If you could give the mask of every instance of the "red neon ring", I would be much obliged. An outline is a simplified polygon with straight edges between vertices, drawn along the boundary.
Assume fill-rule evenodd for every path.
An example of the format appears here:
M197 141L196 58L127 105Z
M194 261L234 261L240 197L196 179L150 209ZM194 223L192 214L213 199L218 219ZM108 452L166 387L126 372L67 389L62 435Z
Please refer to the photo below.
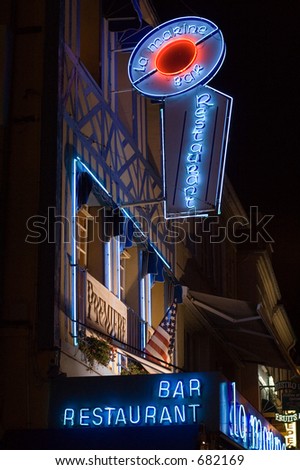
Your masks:
M161 49L158 53L155 60L155 64L156 68L161 74L166 75L175 75L182 72L188 68L194 61L196 57L197 53L197 49L195 44L189 39L183 38L185 39L178 39L168 44Z

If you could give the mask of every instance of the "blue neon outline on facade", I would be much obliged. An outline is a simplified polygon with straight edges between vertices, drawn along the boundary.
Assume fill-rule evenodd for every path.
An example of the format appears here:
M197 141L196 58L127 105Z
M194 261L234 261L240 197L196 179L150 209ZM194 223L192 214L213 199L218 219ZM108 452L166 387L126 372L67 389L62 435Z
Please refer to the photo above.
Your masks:
M137 89L140 93L146 96L159 99L164 99L170 96L178 95L201 84L204 85L213 78L223 64L225 57L226 49L222 33L218 27L211 21L200 17L191 16L173 19L158 26L144 36L134 49L130 57L128 65L128 75L133 87ZM153 65L155 61L155 52L158 52L159 48L164 46L166 41L186 38L190 39L197 34L198 38L194 37L196 47L201 46L213 36L218 34L218 40L210 43L210 47L215 47L216 51L210 51L208 58L200 59L208 62L206 66L208 70L202 75L203 65L192 63L185 71L185 77L187 78L189 73L190 81L186 81L183 88L179 89L180 72L173 77L174 83L174 87L169 78L163 80L162 76ZM150 70L145 70L150 64ZM138 73L144 74L139 77ZM205 34L206 29L210 30ZM151 84L155 79L156 83ZM165 33L169 33L168 38ZM142 53L145 55L137 56ZM214 60L211 59L213 54ZM194 70L196 65L198 68Z
M111 194L110 194L101 182L93 173L88 167L85 163L84 164L80 158L81 157L77 157L77 160L80 164L100 187L100 188L104 190L107 195L111 198L112 198ZM146 239L148 239L147 238L146 234L142 231L138 224L125 208L121 208L122 213L133 222L134 225L142 236ZM149 242L152 247L156 253L168 268L170 268L170 265L156 247L150 242Z
M81 159L80 156L76 156L73 160L72 164L71 187L71 258L71 299L72 297L71 306L71 329L74 346L78 346L78 340L77 335L78 331L77 324L78 320L77 303L77 259L76 232L77 199L77 165L80 165L92 178L103 191L112 199L112 196L101 182ZM146 240L146 235L142 232L138 224L130 215L126 209L121 208L122 213L131 220L136 228ZM149 242L152 247L161 260L162 260L166 267L170 269L170 265L155 246Z
M77 331L77 319L78 321L77 313L77 255L76 232L76 224L77 202L76 179L77 181L77 161L75 158L72 163L71 193L72 194L71 211L71 277L71 299L72 297L71 306L71 333L73 338L73 342L74 346L78 346Z

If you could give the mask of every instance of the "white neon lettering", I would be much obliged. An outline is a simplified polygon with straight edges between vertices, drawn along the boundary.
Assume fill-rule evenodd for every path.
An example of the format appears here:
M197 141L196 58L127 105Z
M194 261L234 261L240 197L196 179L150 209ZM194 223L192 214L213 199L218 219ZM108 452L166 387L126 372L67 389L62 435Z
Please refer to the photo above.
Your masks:
M237 437L238 437L237 424L237 411L236 406L237 408L236 399L236 383L234 382L232 382L233 403L233 435Z
M269 431L268 442L268 450L274 450L274 435L272 431Z
M197 103L197 107L198 107L202 104L204 104L208 106L212 106L213 104L214 103L209 103L212 97L209 93L204 93L200 95L197 95L196 97Z
M180 77L175 77L174 80L174 86L177 87L181 86L182 82L182 78Z
M132 406L129 406L129 419L130 423L135 424L139 423L141 418L140 413L140 406L137 406L136 408L137 412L137 416L135 420L133 417Z
M148 49L151 52L156 52L160 47L163 43L163 42L164 41L159 38L155 38L151 44L149 44Z
M187 208L194 208L195 206L195 201L194 197L190 197L192 196L188 197L185 197L186 204Z
M195 64L192 70L183 74L184 75L174 77L174 82L173 82L175 87L179 87L184 83L190 83L198 78L204 68L204 67L199 64Z
M184 394L183 385L182 381L178 381L173 394L173 398L175 398L177 395L183 398L184 398Z
M185 411L185 407L183 404L181 407L181 411L178 405L175 405L174 410L174 414L175 422L178 423L178 418L180 418L180 420L182 423L185 422L186 418Z
M207 27L203 25L199 26L192 24L188 25L185 23L180 26L170 27L162 32L161 37L157 37L146 47L150 52L154 53L162 46L164 42L168 41L172 38L176 38L186 34L190 34L201 35L205 34Z
M64 412L64 417L63 421L64 427L70 420L70 423L73 427L74 423L74 416L75 412L73 408L66 408Z
M93 425L97 426L102 424L103 420L102 416L97 412L102 413L102 409L99 407L98 407L93 410L93 416L96 418L98 418L98 421L94 420L92 420Z
M263 444L262 435L262 425L261 420L254 416L255 415L250 415L249 424L250 424L250 428L251 442L250 444L251 448L258 450L262 450L262 442Z
M88 420L90 416L89 415L89 414L86 415L83 413L88 412L89 412L89 408L84 408L80 409L80 417L79 422L81 426L89 426L89 423L86 423L85 420Z
M148 419L152 419L153 424L155 424L156 420L156 407L152 406L147 406L145 412L145 423L146 425L148 423Z
M246 413L245 409L243 405L240 405L239 408L239 432L240 436L243 441L246 439Z
M196 409L199 409L200 408L200 404L191 404L187 406L190 408L192 408L192 419L194 423L197 422L197 416Z
M187 184L192 186L198 184L199 180L199 175L197 174L192 174L194 175L190 175L186 178L186 182Z
M139 68L137 67L132 68L136 71L141 72L145 72L146 70L146 68L149 62L149 59L145 57L141 56L138 61Z
M190 73L186 73L188 74L185 74L183 78L186 83L190 83L191 82L195 79L193 75Z
M166 381L160 381L159 386L159 392L158 394L159 398L165 398L169 396L170 390L170 382Z
M116 426L120 422L126 425L127 424L124 411L123 408L119 408L116 418L115 422Z
M163 36L164 41L167 41L172 38L172 34L171 31L167 30L165 31L164 31L162 36Z
M191 165L187 165L187 172L190 173L198 173L198 167L199 169L198 165L193 164Z
M190 148L192 152L196 153L198 157L201 153L203 149L203 145L198 143L193 143Z
M195 392L197 396L201 396L200 385L200 380L196 379L191 379L189 383L190 387L190 397L194 396L193 395L193 392Z
M189 191L190 194L189 195L191 196L197 192L196 188L192 186L189 187L184 189L186 197L187 196Z
M160 419L160 424L164 422L165 421L169 421L167 422L172 423L172 420L168 409L165 405L162 410L161 416Z
M199 153L194 153L196 154L188 154L187 158L187 162L192 163L200 163L201 161L201 157ZM197 144L192 144L195 145ZM197 145L199 145L198 143ZM192 148L191 149L192 151Z
M173 29L173 33L174 37L178 35L182 35L183 33L183 29L180 27L176 27L174 28Z
M199 188L200 180L200 165L189 165L189 163L201 163L204 146L203 143L207 137L206 124L206 113L208 106L212 106L214 103L210 103L212 96L208 93L203 93L196 96L196 105L194 113L195 118L194 122L194 126L191 132L193 139L186 157L186 171L188 175L185 181L186 185L184 189L186 207L189 209L197 207L196 206L197 189ZM194 191L187 191L192 187Z
M112 411L113 411L117 408L109 407L105 407L105 410L108 411L108 416L107 421L108 425L111 425Z

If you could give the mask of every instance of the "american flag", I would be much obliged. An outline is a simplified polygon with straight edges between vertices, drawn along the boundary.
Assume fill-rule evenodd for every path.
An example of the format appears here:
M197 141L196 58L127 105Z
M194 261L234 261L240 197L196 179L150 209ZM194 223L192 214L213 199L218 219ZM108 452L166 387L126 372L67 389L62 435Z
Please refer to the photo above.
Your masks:
M173 302L171 306L169 306L164 317L159 325L149 340L145 348L146 353L155 357L158 359L168 363L170 362L170 357L174 349L175 341L176 311L177 313L177 303Z

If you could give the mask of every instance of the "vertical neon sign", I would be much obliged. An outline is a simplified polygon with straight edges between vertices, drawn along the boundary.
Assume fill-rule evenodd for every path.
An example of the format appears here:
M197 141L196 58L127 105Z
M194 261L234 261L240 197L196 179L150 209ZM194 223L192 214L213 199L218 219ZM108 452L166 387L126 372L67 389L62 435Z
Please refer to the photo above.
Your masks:
M222 34L218 27L210 21L200 17L184 17L169 21L159 26L146 35L138 44L132 53L129 61L128 72L132 84L141 94L164 102L162 115L164 174L165 218L204 216L211 212L220 212L227 144L232 105L232 98L215 90L204 86L217 72L223 63L225 55L225 46Z

